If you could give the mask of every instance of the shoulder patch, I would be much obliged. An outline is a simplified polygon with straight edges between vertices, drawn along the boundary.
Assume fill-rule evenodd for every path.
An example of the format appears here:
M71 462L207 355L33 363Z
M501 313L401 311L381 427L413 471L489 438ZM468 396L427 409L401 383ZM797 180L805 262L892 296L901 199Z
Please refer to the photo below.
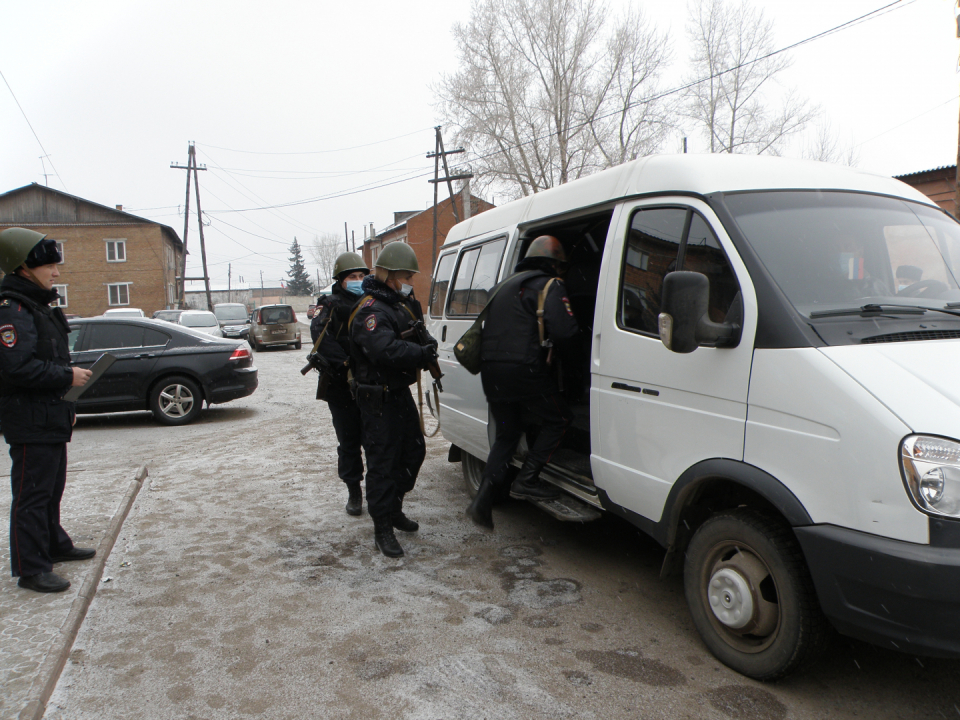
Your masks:
M16 329L13 325L9 324L0 326L0 341L5 347L12 348L16 345L17 339Z
M361 308L365 308L370 307L375 303L375 298L373 297L369 297L361 306Z
M572 310L568 299L566 296L562 296L562 301L568 314L568 315L573 316Z
M7 307L11 305L10 300L5 298L0 303L0 307Z
M377 325L377 321L376 316L371 314L367 317L365 321L365 325L368 331L371 331L375 329Z

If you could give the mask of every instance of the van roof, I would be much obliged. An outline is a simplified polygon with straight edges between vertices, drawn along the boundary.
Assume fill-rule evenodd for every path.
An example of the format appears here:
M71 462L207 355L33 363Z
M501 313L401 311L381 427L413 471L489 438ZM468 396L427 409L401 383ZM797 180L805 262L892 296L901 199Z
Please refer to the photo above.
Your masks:
M775 157L722 154L674 154L648 156L509 203L474 216L454 226L447 235L444 247L454 245L463 240L503 228L538 220L628 197L655 194L692 194L702 196L717 192L776 189L783 190L849 190L900 197L933 205L932 201L913 187L892 178L843 166L814 161Z

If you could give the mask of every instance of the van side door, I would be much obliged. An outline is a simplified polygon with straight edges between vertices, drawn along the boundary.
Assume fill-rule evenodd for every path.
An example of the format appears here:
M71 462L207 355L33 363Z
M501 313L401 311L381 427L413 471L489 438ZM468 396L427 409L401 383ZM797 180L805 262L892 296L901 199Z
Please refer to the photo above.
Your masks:
M701 460L716 457L742 459L753 342L756 323L756 300L746 270L712 210L702 201L685 198L675 201L652 199L622 205L611 228L602 269L591 359L591 418L592 464L595 482L614 502L652 520L659 520L669 491L682 472ZM703 272L710 281L710 315L712 320L722 322L729 311L743 303L744 328L738 346L730 348L701 347L688 354L677 354L667 349L658 337L658 322L663 277L676 269Z

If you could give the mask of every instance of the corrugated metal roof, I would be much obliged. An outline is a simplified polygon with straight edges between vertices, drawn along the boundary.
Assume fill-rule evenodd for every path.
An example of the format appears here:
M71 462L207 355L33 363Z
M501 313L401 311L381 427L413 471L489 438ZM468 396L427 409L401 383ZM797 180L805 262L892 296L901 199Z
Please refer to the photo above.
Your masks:
M955 164L953 165L941 166L933 169L918 171L910 173L894 176L895 178L900 180L930 173L935 173L943 171L948 171L955 172L957 167Z

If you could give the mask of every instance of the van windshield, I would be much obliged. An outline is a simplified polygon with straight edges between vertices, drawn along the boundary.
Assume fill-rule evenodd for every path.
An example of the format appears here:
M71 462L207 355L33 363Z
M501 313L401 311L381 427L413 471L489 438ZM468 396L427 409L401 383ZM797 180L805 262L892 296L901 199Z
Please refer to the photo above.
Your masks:
M942 309L949 303L960 303L960 224L935 208L901 199L840 191L780 191L731 194L723 198L741 231L781 290L800 313L816 318L836 312L856 311L868 305L884 307L896 305Z

